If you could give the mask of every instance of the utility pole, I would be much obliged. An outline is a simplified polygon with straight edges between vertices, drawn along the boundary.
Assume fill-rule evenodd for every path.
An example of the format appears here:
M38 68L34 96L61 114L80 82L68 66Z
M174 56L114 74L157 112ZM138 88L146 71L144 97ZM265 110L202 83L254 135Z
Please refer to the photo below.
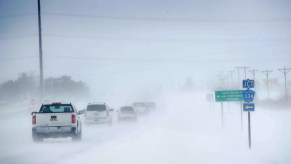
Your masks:
M234 67L237 69L238 73L238 86L240 86L240 68L238 67Z
M287 83L287 73L290 72L291 68L285 68L285 67L282 69L280 69L278 70L284 74L285 82L285 92L286 100L288 103L288 98Z
M249 71L253 76L253 80L255 80L255 73L258 71L260 70L258 70L253 69Z
M247 77L246 72L247 68L250 68L245 66L243 67L234 67L237 68L238 72L238 80L240 85L241 82L239 76L239 69L244 69L245 78L244 76L245 80Z
M253 76L253 80L255 81L255 76L256 72L260 71L258 70L253 69L249 71ZM254 90L257 90L255 88L257 87L255 87Z
M39 59L40 75L40 101L42 101L43 97L43 90L44 86L43 81L44 83L43 76L43 64L42 49L42 38L41 23L41 13L40 0L38 0L38 25L39 41Z
M247 79L246 69L250 67L240 67L244 69L245 79Z
M222 89L223 87L223 71L220 71L220 75L219 73L217 76L219 80L219 84Z
M267 84L268 94L268 98L270 98L269 93L269 74L273 71L271 70L265 70L267 71L262 71L262 73L264 73L266 75L267 79Z
M229 71L231 79L231 83L233 87L233 73L236 71Z

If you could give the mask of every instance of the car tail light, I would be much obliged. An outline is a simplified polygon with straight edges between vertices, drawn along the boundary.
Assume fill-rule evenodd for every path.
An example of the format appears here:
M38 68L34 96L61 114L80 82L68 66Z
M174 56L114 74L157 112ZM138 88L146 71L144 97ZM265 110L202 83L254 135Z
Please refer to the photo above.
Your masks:
M74 114L72 114L72 123L76 123L76 115Z
M32 116L32 124L36 124L36 116L34 116L36 115Z

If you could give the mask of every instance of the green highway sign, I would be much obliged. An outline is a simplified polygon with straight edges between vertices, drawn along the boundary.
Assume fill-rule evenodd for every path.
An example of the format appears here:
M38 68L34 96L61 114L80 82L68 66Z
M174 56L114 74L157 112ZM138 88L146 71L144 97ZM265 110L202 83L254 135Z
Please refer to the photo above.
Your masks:
M225 90L221 91L215 91L215 101L217 102L232 101L241 101L245 100L243 98L243 91L245 90Z

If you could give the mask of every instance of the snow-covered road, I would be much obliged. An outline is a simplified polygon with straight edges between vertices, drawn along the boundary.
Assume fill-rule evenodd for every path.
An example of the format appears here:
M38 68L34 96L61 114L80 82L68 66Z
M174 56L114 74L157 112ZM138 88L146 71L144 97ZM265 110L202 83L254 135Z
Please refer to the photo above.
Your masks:
M247 129L247 114L243 113L244 121L243 131L241 131L239 105L235 103L225 104L224 114L225 128L221 129L220 104L215 104L215 107L210 112L209 105L205 100L206 93L201 92L194 94L187 93L181 94L169 94L163 95L157 111L148 116L140 117L137 123L133 122L126 122L118 123L116 120L112 126L104 125L87 125L83 124L83 140L78 143L71 142L70 139L49 139L39 144L33 143L31 139L31 120L30 111L19 108L13 108L0 111L0 146L0 163L87 163L110 164L118 163L125 164L168 164L219 163L223 164L227 163L256 164L291 163L291 144L290 140L291 136L291 112L284 110L275 110L257 108L255 112L251 113L252 127L252 149L248 150Z

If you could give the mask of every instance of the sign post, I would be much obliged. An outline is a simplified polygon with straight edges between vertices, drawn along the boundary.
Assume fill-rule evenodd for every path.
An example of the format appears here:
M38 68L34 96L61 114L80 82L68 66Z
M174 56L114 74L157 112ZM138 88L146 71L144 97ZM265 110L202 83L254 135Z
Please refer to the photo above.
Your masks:
M255 94L255 91L250 90L250 88L254 88L255 83L254 80L252 80L246 79L248 80L243 80L243 88L247 88L247 90L243 91L243 96L245 103L243 105L243 110L247 112L248 112L248 137L249 145L249 149L251 149L251 124L250 111L255 111L255 104L250 102L253 102Z
M224 126L223 109L223 102L236 101L243 101L243 94L244 90L224 90L220 91L215 91L215 101L217 102L221 102L221 113L222 129Z
M248 111L248 133L249 145L249 149L251 149L251 122L250 115L250 111Z
M223 102L221 102L221 118L222 124L222 128L224 128L224 124L223 113L224 113L223 110Z
M243 105L241 101L240 104L240 109L241 123L241 132L243 132Z
M206 99L209 103L209 107L210 115L211 117L213 112L212 111L212 104L214 100L214 95L212 94L208 94L206 95Z

